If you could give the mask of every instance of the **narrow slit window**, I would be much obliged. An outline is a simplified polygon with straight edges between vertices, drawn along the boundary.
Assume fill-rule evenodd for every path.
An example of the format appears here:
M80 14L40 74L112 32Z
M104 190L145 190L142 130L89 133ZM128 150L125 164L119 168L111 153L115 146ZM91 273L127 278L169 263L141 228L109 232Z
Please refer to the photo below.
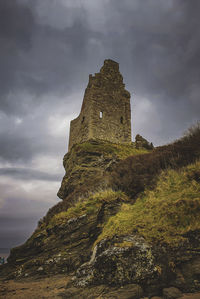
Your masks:
M103 117L103 112L101 110L99 115L100 119L104 118Z
M85 116L83 116L82 120L82 124L84 122L85 118Z
M123 117L120 118L120 123L123 124Z

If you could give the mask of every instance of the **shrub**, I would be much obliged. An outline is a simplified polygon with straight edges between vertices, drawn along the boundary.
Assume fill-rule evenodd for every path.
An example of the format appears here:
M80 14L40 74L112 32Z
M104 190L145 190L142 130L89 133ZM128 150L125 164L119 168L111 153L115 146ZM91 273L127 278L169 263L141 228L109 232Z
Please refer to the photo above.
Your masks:
M148 154L135 156L131 156L120 162L114 168L110 178L110 182L111 186L115 189L120 189L128 194L130 197L135 198L139 193L144 191L147 186L151 187L155 186L157 179L158 174L163 170L168 168L177 169L181 167L185 166L193 162L200 157L200 126L198 123L196 126L191 128L185 136L179 140L171 144L164 146L158 147Z

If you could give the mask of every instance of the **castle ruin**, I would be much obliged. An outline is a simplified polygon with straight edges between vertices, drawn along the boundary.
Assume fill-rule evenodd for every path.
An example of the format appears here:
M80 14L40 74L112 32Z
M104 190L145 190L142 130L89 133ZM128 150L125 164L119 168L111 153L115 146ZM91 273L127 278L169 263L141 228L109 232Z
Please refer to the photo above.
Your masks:
M125 89L125 85L123 82L123 78L119 71L119 63L109 59L104 61L104 64L99 73L97 73L93 76L89 74L89 82L84 95L81 111L78 117L70 122L70 126L69 149L70 150L74 144L81 143L91 139L97 139L109 141L115 143L131 143L131 120L130 97L130 93Z

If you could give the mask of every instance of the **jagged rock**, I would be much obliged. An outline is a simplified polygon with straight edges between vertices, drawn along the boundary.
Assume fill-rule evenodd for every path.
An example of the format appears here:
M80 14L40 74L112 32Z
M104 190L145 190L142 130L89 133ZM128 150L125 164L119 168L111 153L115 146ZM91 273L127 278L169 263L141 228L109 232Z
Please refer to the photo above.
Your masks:
M78 196L89 193L87 191L93 191L107 186L107 181L106 170L109 168L119 160L116 155L110 154L110 147L108 143L99 142L92 140L88 142L80 145L75 145L70 152L65 155L63 159L63 165L65 169L66 173L62 181L61 186L59 190L57 195L62 199L66 199L69 194L73 193L73 202Z
M151 246L145 242L145 240L141 237L128 235L120 238L115 238L101 241L94 249L93 254L90 261L82 265L76 272L75 284L78 286L84 286L94 284L126 285L125 284L144 282L148 284L148 280L158 277L158 270L156 267L155 258L153 255Z
M111 216L117 213L122 202L120 198L113 202L107 203L102 203L96 213L89 215L84 214L75 218L74 217L57 224L43 224L43 228L38 228L32 236L28 239L26 243L11 250L11 253L8 259L8 266L9 266L15 269L11 272L13 277L24 277L25 273L32 276L40 274L45 275L50 274L69 273L77 269L82 264L89 260L91 255L92 245L95 239L97 238L101 231L101 225Z
M137 149L142 148L149 149L147 150L152 150L154 147L152 143L151 141L151 143L146 140L146 139L141 136L142 135L137 134L135 138L135 146Z

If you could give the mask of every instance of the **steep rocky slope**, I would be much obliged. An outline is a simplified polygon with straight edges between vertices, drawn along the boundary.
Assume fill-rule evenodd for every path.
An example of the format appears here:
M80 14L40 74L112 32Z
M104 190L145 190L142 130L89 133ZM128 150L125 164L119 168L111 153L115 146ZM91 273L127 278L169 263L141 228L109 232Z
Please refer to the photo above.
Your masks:
M66 154L63 160L63 164L66 170L66 174L63 179L58 195L64 200L51 208L45 217L39 221L37 229L29 239L22 245L11 250L5 270L9 277L26 277L31 275L44 274L70 273L83 263L89 260L91 254L92 246L102 229L103 223L112 215L118 211L121 204L129 200L125 193L118 191L113 191L109 186L109 178L113 165L114 165L131 154L135 155L148 153L147 149L137 149L132 145L118 145L107 142L90 141L90 142L81 144L74 146L70 152Z
M1 275L7 278L17 278L23 279L27 277L53 275L61 273L72 277L65 290L60 296L64 298L96 298L101 295L99 298L139 298L146 296L163 295L164 298L177 298L181 296L181 292L194 292L200 290L200 156L200 127L191 130L189 135L172 144L151 150L147 150L143 148L136 149L135 145L120 145L99 141L92 141L76 145L70 151L64 158L64 165L66 172L58 194L63 200L49 210L46 216L40 221L36 230L26 243L12 250L7 265L1 268Z

